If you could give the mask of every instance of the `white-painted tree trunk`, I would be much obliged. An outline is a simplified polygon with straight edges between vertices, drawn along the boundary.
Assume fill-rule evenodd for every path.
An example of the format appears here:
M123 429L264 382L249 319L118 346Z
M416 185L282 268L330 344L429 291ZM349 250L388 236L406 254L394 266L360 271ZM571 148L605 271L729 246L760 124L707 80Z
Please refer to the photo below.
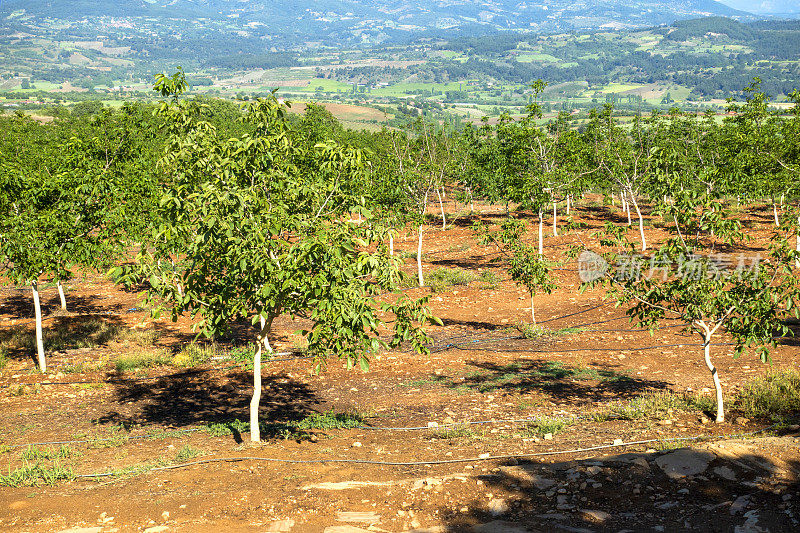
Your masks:
M720 423L724 422L724 407L722 389L717 370L713 364L710 357L710 346L712 335L710 332L706 331L704 338L704 342L703 346L704 350L704 359L707 366L712 375L716 394L717 409L716 418L716 422Z
M63 311L67 311L67 307L64 289L61 280L57 280L57 286L60 300L61 308Z
M566 215L568 216L570 215L571 207L571 195L567 195L566 198Z
M777 204L773 201L773 210L774 222L775 226L780 226L780 223Z
M540 207L538 214L539 219L538 234L538 254L540 258L543 256L543 212Z
M267 321L264 317L260 318L261 329L257 338L257 347L253 362L253 380L254 384L253 393L250 404L250 436L251 442L260 442L259 414L259 410L262 388L262 377L261 373L262 359L262 347L269 355L272 351L268 338L268 335L272 320Z
M389 230L389 250L390 256L394 256L394 251L393 232Z
M35 330L37 350L37 357L39 369L43 373L47 371L46 361L43 343L43 338L42 315L38 285L38 281L34 280L31 283L35 314Z
M418 279L419 287L424 287L424 280L422 266L422 254L423 232L423 225L419 225L418 236L417 261Z
M530 296L531 310L532 324L536 326L536 321L534 309L534 296L532 293Z
M639 226L641 241L641 250L645 251L647 246L646 241L644 230L643 217L637 202L633 194L631 192L630 196L638 217L639 222ZM629 212L629 225L630 223L630 210Z
M624 207L627 217L627 223L629 226L632 225L632 219L631 215L630 202L626 196L626 192L621 192L621 196L624 200Z
M442 222L442 230L446 230L446 220L445 211L443 203L443 198L438 188L436 190L440 207Z
M553 236L558 236L557 229L557 202L554 201L553 204Z
M797 223L796 247L796 251L800 254L800 216L798 216ZM797 268L800 268L800 258L796 259L796 264Z

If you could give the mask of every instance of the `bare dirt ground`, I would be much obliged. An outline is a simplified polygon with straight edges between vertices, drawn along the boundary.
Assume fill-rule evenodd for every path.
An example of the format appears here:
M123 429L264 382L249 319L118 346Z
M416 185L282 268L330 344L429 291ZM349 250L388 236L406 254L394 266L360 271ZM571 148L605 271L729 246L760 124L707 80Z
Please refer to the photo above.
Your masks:
M552 334L533 339L523 339L513 325L530 319L529 298L492 260L496 251L478 245L466 215L444 232L432 225L425 237L425 271L445 267L497 273L497 286L482 281L447 287L431 296L430 305L445 325L430 329L436 341L429 357L396 350L373 357L370 372L346 371L332 360L327 371L314 376L309 359L301 359L292 333L299 327L287 316L277 323L276 360L265 365L261 419L267 423L265 443L254 448L232 420L246 420L252 373L235 361L217 359L189 368L166 366L119 372L112 363L118 357L156 349L177 351L192 338L189 320L150 319L139 292L121 290L99 275L73 279L68 285L69 313L59 313L55 288L45 289L47 327L78 325L91 320L159 335L151 347L119 339L85 347L70 347L49 353L50 373L36 373L29 351L13 348L0 378L0 472L4 475L26 463L58 464L86 477L40 486L0 487L0 531L125 531L286 531L297 532L430 531L520 532L531 531L797 531L799 517L800 434L796 418L776 431L769 420L748 420L731 410L724 424L711 424L707 413L676 408L628 421L600 415L610 408L653 391L707 394L711 383L695 339L671 323L651 336L633 325L598 291L579 292L575 263L562 255L574 243L597 244L591 233L610 217L622 222L618 207L590 205L574 214L590 227L546 239L547 256L563 262L556 293L535 297L537 318ZM751 354L734 361L723 337L713 351L727 395L771 369L798 368L797 344L790 340L774 350L771 368ZM0 340L31 326L30 292L5 287L0 294ZM291 422L324 412L357 414L364 419L357 428L287 431ZM770 234L768 209L742 214L754 239L747 253L757 253ZM537 431L533 419L570 420L566 427ZM416 236L412 232L394 240L397 252L415 249ZM654 243L665 236L653 223L647 237ZM429 294L431 289L415 288L410 295ZM499 220L501 215L483 214L484 221ZM209 423L229 430L208 432Z

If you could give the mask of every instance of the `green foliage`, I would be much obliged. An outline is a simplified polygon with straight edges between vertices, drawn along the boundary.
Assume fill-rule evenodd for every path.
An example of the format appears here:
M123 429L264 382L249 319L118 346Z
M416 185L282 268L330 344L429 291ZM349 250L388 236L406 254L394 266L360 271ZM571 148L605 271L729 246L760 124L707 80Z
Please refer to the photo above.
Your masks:
M460 424L456 425L449 425L436 430L430 433L431 438L445 440L449 440L475 436L475 431L467 424Z
M197 457L202 456L207 454L207 452L201 449L195 448L187 444L182 447L177 453L174 459L176 463L181 463L186 462Z
M555 435L570 426L573 422L567 419L542 417L526 425L522 433L523 436L535 436L542 437L547 434Z
M363 417L356 413L336 413L332 411L323 413L313 414L293 424L295 428L300 430L319 429L325 430L330 429L349 429L363 425Z
M215 346L195 343L191 343L183 346L178 354L172 359L171 363L176 366L187 368L191 368L197 366L207 363L211 358L216 356L217 352ZM252 351L251 356L252 359Z
M23 460L30 461L37 461L55 459L63 459L72 457L74 452L66 445L61 445L58 449L46 448L41 448L34 446L30 446L24 450L21 456Z

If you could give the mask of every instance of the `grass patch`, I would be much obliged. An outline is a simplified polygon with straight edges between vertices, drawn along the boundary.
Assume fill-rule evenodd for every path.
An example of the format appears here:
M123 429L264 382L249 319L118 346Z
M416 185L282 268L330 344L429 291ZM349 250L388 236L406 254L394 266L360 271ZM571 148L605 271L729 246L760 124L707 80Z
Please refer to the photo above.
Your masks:
M467 437L471 437L475 435L475 433L467 424L460 424L458 425L444 427L433 432L429 435L435 439L448 440Z
M522 322L518 322L514 327L525 339L535 339L540 338L546 335L547 331L539 325Z
M30 461L36 461L56 459L63 459L73 457L73 452L69 446L63 445L57 449L49 448L41 448L34 446L30 446L24 450L21 456L23 460Z
M750 382L736 394L735 405L746 417L778 417L789 414L800 412L800 372L792 370L781 372L771 372Z
M642 395L633 399L613 405L606 411L598 414L599 419L637 420L647 418L660 418L667 414L670 410L688 410L689 404L685 398L669 391L658 391Z
M181 350L172 360L172 365L189 368L203 364L207 362L213 357L217 356L217 350L215 346L211 345L204 345L193 343L184 346Z
M149 368L168 365L172 363L173 359L166 350L158 350L156 351L147 351L134 354L126 355L121 356L115 359L114 364L117 372L123 373L128 371L137 370L143 368Z
M495 289L499 286L500 282L499 276L493 271L489 270L483 270L478 277L479 282L483 283L481 289Z
M8 362L8 353L7 348L4 344L0 344L0 371L2 371L7 366Z
M363 417L356 413L336 413L330 411L323 413L317 413L309 416L295 423L294 427L301 430L318 429L324 430L331 429L350 429L362 425L363 421Z
M432 272L427 275L427 283L434 292L439 292L448 287L459 285L467 285L477 278L473 273L463 269L457 268L449 268L443 267Z
M74 472L71 468L56 462L50 465L45 465L39 462L32 464L25 460L22 466L13 470L9 470L8 476L0 474L0 486L16 487L27 486L54 485L61 481L72 481L75 477Z
M542 437L547 434L555 435L563 430L572 424L572 421L563 419L545 417L527 424L522 432L522 437L530 437L535 436Z
M207 455L206 451L188 445L184 445L177 453L175 457L175 462L180 463L185 462L200 456Z

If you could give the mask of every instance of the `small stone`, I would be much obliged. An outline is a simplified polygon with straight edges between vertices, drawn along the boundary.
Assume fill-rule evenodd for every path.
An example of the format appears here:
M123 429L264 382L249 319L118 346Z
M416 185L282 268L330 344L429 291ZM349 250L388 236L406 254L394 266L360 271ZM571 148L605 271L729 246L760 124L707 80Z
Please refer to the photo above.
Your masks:
M163 533L169 530L169 526L163 525L159 526L155 526L144 529L144 533Z
M739 513L748 507L750 503L750 499L748 495L744 495L737 498L732 504L729 510L730 515L735 515Z
M621 439L616 439L613 441L613 445L615 446L619 446L623 445L623 440Z
M721 466L713 469L713 471L717 476L727 480L734 481L737 479L735 472L727 466Z
M672 479L676 479L699 474L704 472L710 463L716 456L712 453L698 450L688 449L681 449L667 454L660 457L655 460L656 464L664 471L666 475Z
M553 438L553 434L551 433L547 433L543 436L544 440L552 440Z
M489 501L488 506L489 511L492 516L499 516L506 513L509 509L507 502L503 499L496 498Z
M658 425L665 426L672 425L673 421L669 419L666 419L658 421Z
M586 469L587 474L591 475L595 475L599 474L602 470L599 466L591 466Z
M168 511L164 511L161 515L162 519L165 521L169 520L170 516L170 514Z
M579 513L583 519L590 522L599 523L603 523L607 521L611 516L610 514L603 511L597 510L588 510L584 509L579 511Z
M292 519L286 519L282 520L274 521L266 525L265 533L288 533L295 525L295 521Z
M479 455L479 459L486 459L492 456L491 455L490 453L483 453Z
M449 417L444 418L443 423L446 424L454 424L454 419L448 416Z
M439 427L439 424L437 422L433 421L427 423L427 427L431 428L435 428Z
M354 441L351 446L355 448L359 448L362 447L362 443L358 441Z
M707 417L703 416L699 417L699 422L704 425L709 423L710 421Z

